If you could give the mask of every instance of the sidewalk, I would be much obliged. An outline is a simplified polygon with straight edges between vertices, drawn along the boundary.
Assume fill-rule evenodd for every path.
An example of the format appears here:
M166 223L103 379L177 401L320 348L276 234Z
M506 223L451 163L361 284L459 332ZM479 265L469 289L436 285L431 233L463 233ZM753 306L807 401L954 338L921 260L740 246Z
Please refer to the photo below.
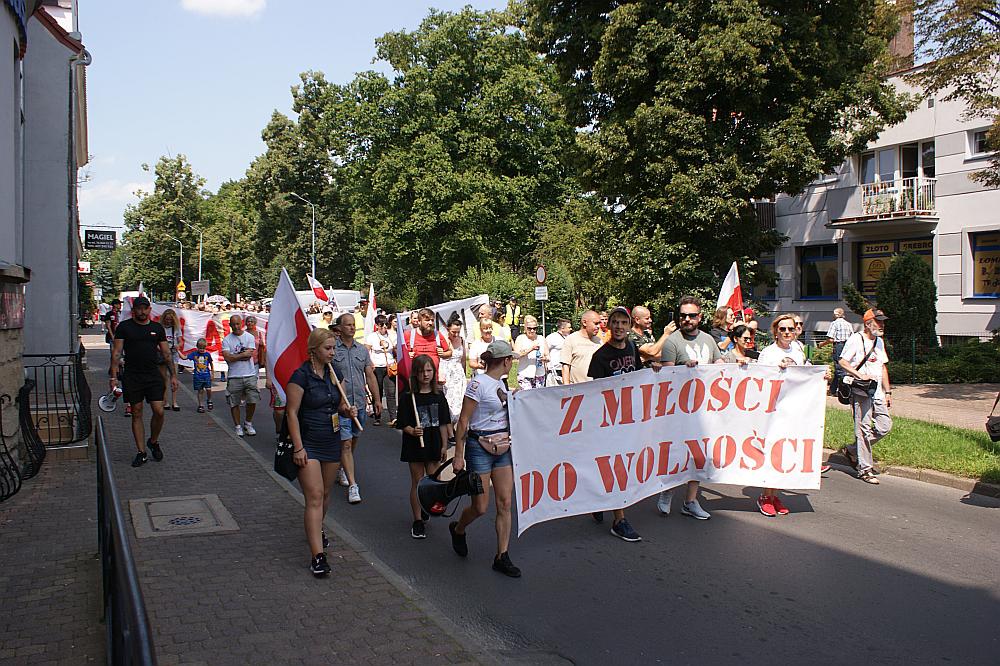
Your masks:
M1000 384L914 384L914 385L893 385L892 415L910 418L978 431L982 431L995 399L1000 388ZM849 411L851 406L841 405L835 397L829 396L826 401L828 406Z
M308 571L309 555L302 526L303 505L266 471L243 443L218 426L210 414L197 414L189 387L179 393L182 412L169 411L161 440L165 460L130 468L135 451L129 423L121 410L105 415L95 403L105 388L108 353L103 345L88 349L94 414L103 416L114 470L127 521L142 513L129 500L215 495L235 521L236 530L200 533L198 522L209 522L216 513L202 513L189 501L172 505L184 514L169 523L167 510L143 530L129 529L159 664L294 664L472 663L477 659L398 581L328 527L331 544L327 551L334 574L318 580ZM96 622L100 612L94 496L94 462L88 461L66 470L68 463L44 466L41 476L0 508L0 524L4 546L1 556L4 605L13 618L0 628L0 663L31 663L15 650L40 644L50 663L84 663L103 660L104 627ZM59 607L46 601L66 586L74 586L73 596L61 596ZM70 575L89 563L87 581ZM57 559L39 558L38 554L55 552ZM145 513L156 516L158 505L153 503ZM12 552L9 544L21 544L21 553ZM334 503L331 519L344 507ZM226 409L219 395L216 410ZM260 438L271 429L262 423ZM53 622L64 632L52 634Z

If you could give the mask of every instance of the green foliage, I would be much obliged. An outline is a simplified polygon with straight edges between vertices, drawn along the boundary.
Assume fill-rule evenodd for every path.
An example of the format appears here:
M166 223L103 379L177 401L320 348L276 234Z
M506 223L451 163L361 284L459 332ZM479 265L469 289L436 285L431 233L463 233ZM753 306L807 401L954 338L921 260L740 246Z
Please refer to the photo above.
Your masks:
M896 338L890 349L889 375L892 383L1000 383L1000 345L993 342L983 343L976 341L934 349L920 350L914 355L911 341Z
M733 0L713 2L639 0L632 2L580 0L527 0L524 22L529 39L554 64L564 85L571 119L584 130L579 137L584 160L582 181L605 201L608 211L598 260L607 267L609 290L626 302L647 302L655 308L669 307L685 291L710 297L735 259L747 284L758 283L756 258L782 242L775 233L762 233L750 202L782 192L795 193L875 138L880 128L905 118L906 104L885 79L888 39L895 32L895 18L883 0L839 0L818 4Z
M533 278L523 272L519 274L510 267L502 264L491 266L469 267L464 274L456 281L452 297L456 299L466 298L486 293L491 301L499 299L506 303L509 296L515 296L521 305L523 314L529 314L526 307L529 302L533 303L533 292L534 282Z
M97 304L94 298L94 294L92 286L88 283L87 276L77 273L78 308L77 311L81 318L87 316L96 309Z
M844 282L841 287L845 303L851 311L862 317L866 311L871 308L870 304L853 283L849 282Z
M893 258L887 270L879 280L876 287L876 301L879 309L883 311L889 319L887 326L893 336L906 339L915 338L925 344L929 340L927 333L935 330L937 317L936 306L936 288L931 267L920 257L912 253L904 253Z
M995 0L909 0L914 16L916 47L927 64L909 75L908 79L922 88L927 95L936 95L944 91L943 101L960 100L966 104L966 119L992 118L992 126L987 135L988 147L994 151L1000 149L1000 97L995 83L1000 73L1000 11ZM992 188L1000 187L1000 153L990 159L989 167L973 174L973 178Z

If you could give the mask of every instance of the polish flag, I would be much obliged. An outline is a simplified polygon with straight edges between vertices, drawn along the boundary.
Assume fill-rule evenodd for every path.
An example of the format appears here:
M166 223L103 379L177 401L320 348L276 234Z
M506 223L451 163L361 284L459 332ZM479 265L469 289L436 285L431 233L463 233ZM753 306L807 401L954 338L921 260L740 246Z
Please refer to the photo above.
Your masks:
M736 262L733 262L728 274L723 283L720 291L717 308L730 307L734 313L738 313L742 312L743 306L743 300L737 266Z
M373 283L370 283L370 287L368 299L368 312L365 317L365 336L375 331L376 300Z
M267 359L267 371L281 399L285 399L285 387L294 371L300 367L308 358L308 339L311 329L295 293L294 287L285 269L282 270L272 303L266 331Z
M318 299L324 302L328 302L329 298L320 281L316 280L312 275L307 274L306 276L310 287L317 299Z

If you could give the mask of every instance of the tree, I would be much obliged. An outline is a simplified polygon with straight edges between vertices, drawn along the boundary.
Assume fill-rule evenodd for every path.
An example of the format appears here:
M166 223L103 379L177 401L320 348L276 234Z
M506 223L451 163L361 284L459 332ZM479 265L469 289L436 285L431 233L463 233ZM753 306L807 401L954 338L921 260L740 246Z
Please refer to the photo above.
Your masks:
M866 311L872 307L854 284L850 282L846 282L842 284L842 291L845 303L851 311L862 317Z
M736 260L747 283L757 283L757 257L781 243L777 234L761 232L750 202L784 192L795 193L875 138L880 128L904 119L908 102L883 78L890 60L886 44L895 31L896 19L887 0L834 0L819 4L754 0L682 1L666 3L655 0L527 0L523 24L532 44L554 63L564 86L569 116L581 130L583 185L599 194L607 211L599 259L609 267L609 288L627 302L669 307L682 292L713 294L730 264Z
M1000 11L995 0L912 0L912 7L918 52L930 61L908 77L928 95L937 95L945 91L942 101L963 100L966 105L965 119L988 118L993 123L987 134L987 147L994 152L1000 150L1000 96L997 92L997 80L1000 75ZM975 173L971 176L988 187L1000 187L1000 152L990 159L989 167Z
M888 268L876 285L876 306L883 311L889 319L887 326L892 338L909 342L915 339L920 346L936 346L935 334L937 317L936 306L937 295L932 269L922 257L912 253L904 253L893 258Z

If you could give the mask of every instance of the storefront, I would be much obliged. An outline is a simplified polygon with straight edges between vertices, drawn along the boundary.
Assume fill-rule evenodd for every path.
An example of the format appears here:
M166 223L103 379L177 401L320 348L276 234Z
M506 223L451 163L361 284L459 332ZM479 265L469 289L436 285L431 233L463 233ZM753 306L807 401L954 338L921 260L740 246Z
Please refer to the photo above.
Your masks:
M974 233L970 235L974 273L973 280L973 298L1000 298L1000 231Z
M894 255L908 252L921 256L933 269L933 238L927 237L915 239L879 241L868 241L855 243L857 251L857 268L856 285L860 292L867 298L873 299L878 281L886 271Z

